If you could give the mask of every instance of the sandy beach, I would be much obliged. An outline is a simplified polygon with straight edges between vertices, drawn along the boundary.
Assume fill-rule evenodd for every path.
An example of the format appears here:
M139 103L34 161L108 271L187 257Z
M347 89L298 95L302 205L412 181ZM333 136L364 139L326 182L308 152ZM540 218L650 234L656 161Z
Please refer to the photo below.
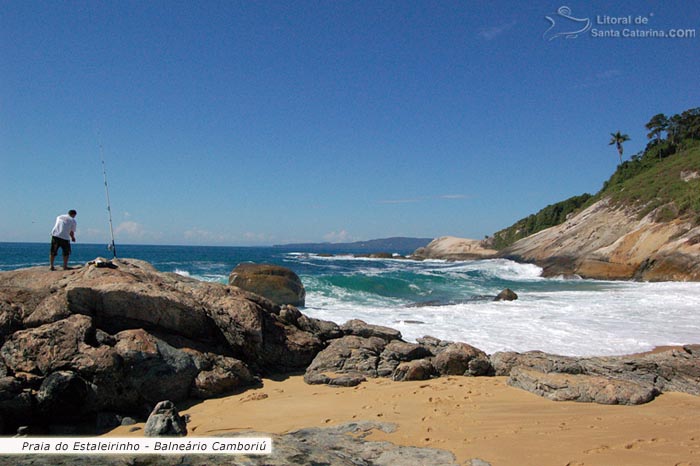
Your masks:
M505 377L447 377L425 381L395 382L385 379L371 379L354 388L308 385L297 375L278 380L265 379L262 386L234 395L183 406L181 414L190 414L189 435L204 436L249 430L282 434L299 428L330 426L358 420L377 420L396 424L398 428L393 433L373 432L367 439L389 441L397 444L441 448L453 452L459 462L478 457L496 466L590 465L683 466L700 466L700 397L677 393L663 394L649 404L634 406L611 406L583 403L550 401L507 385ZM133 426L119 427L107 435L113 436L142 436L143 423L138 431L130 432Z

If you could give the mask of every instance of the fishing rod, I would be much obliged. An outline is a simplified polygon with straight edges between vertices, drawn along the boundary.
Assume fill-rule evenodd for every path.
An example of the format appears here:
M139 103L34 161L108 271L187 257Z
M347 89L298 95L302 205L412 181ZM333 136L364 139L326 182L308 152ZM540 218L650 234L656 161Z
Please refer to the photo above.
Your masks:
M105 191L106 195L108 216L109 220L109 224L111 239L111 244L108 245L108 250L112 251L113 255L113 258L117 258L116 248L115 244L113 227L111 207L107 179L104 156L104 152L102 144L100 144L100 148L101 160L103 171Z

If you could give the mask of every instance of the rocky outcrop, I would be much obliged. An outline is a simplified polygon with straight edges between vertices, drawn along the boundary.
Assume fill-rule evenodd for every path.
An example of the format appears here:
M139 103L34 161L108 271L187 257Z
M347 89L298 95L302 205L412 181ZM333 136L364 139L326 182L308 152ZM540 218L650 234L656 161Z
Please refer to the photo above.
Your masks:
M244 263L235 267L229 277L229 284L257 294L264 297L278 305L284 305L305 306L305 289L299 277L291 269L271 264L262 264Z
M648 402L660 393L671 391L683 392L698 396L700 392L700 345L688 345L683 347L669 349L665 351L625 356L580 358L552 355L536 351L524 353L503 352L492 355L490 360L496 375L509 376L509 384L555 400L589 401L606 404L638 404Z
M510 376L512 384L554 399L625 403L643 402L664 391L677 391L700 395L700 346L687 346L656 354L603 358L575 358L539 353L497 353L491 356L467 344L424 337L413 343L404 341L397 330L353 319L341 325L308 317L291 305L279 306L262 297L231 286L202 282L174 274L160 273L144 262L129 259L114 261L115 268L90 266L54 273L44 267L0 273L0 397L0 429L11 434L21 425L37 426L37 433L51 424L69 424L90 419L101 420L101 425L112 425L126 415L143 418L162 400L177 401L218 396L259 382L261 375L305 370L306 382L353 386L370 377L386 377L398 381L453 375L475 376L494 375Z
M411 343L403 341L399 332L385 327L370 325L358 320L353 320L342 326L347 335L333 341L317 355L305 372L305 382L312 384L326 384L335 385L358 384L366 377L389 377L396 381L411 380L423 380L434 376L453 375L480 376L492 373L492 369L487 355L482 351L467 344L444 341L430 337Z
M198 466L207 466L217 464L237 464L251 466L294 466L319 465L352 466L364 465L387 466L399 465L408 466L441 465L448 466L467 465L490 466L488 462L476 458L459 464L451 452L444 450L424 447L402 446L384 441L370 441L365 439L375 430L390 433L395 431L395 424L364 421L342 424L335 427L302 429L282 435L272 435L264 433L248 431L236 433L236 436L257 438L268 437L272 438L273 447L271 455L241 455L229 456L200 454L178 455L142 455L138 456L106 455L73 456L69 455L53 455L24 457L15 455L0 457L0 465L30 464L36 466L124 466L136 464L147 466L169 466L175 464Z
M214 397L258 382L258 376L270 373L304 370L331 339L344 334L336 324L306 317L291 305L281 308L268 300L235 287L197 281L174 274L160 273L147 263L136 260L114 260L112 268L98 267L94 264L68 271L52 272L43 267L0 273L0 422L6 432L12 432L20 425L74 422L115 413L144 417L158 401Z
M499 253L499 256L526 262L533 262L543 267L545 276L576 274L584 278L605 279L635 279L653 281L673 280L678 281L700 281L700 228L694 218L676 218L666 222L661 214L666 206L662 206L640 218L640 208L616 206L606 197L560 224L520 240Z
M485 242L477 240L445 236L433 240L427 246L417 249L413 254L414 258L424 259L467 260L482 259L495 257L499 252L489 248Z

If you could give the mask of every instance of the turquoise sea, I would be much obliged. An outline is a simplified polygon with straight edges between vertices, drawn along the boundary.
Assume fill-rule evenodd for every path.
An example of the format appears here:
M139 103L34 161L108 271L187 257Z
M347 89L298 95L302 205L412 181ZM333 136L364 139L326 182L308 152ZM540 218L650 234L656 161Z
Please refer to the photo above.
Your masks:
M574 280L542 278L540 267L501 259L457 262L362 258L353 256L359 251L343 251L330 257L307 250L295 250L278 247L228 247L117 245L119 257L140 259L150 262L161 271L172 272L202 280L225 283L231 270L241 262L274 263L293 269L301 278L307 291L307 302L302 311L308 315L341 323L354 318L399 329L408 341L427 335L469 343L489 353L505 350L525 351L535 349L567 355L598 355L621 354L650 350L655 346L700 343L700 283L651 283ZM48 267L48 242L44 244L32 243L0 243L0 271L35 266ZM76 243L70 264L76 266L98 257L112 257L106 246ZM520 299L512 302L493 302L493 297L506 286L515 291ZM412 251L388 251L404 255Z

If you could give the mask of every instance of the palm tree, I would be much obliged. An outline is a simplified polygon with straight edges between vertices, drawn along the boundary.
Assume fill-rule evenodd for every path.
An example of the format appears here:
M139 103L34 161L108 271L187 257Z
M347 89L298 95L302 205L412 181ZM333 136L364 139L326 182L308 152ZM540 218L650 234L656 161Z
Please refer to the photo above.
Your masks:
M622 164L623 147L622 145L625 141L629 141L630 137L626 134L622 134L619 130L615 133L611 133L612 138L611 139L609 145L615 144L619 155L620 160L620 164Z

